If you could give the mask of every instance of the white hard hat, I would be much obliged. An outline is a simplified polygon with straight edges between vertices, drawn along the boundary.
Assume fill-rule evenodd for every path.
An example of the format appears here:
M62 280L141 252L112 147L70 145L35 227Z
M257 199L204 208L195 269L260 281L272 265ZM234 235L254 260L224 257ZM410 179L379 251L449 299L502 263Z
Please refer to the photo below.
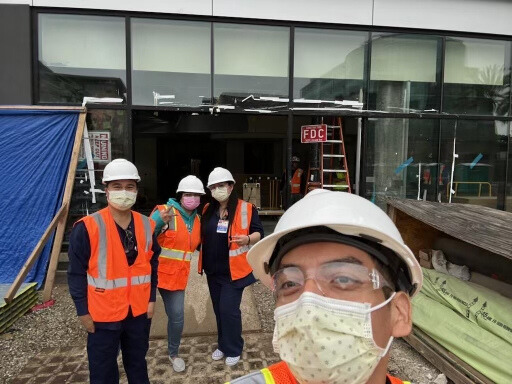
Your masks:
M224 168L220 167L217 167L209 174L207 187L209 188L212 185L223 182L231 182L235 183L235 181L230 171Z
M105 166L103 172L103 176L102 180L103 184L110 181L119 180L136 180L138 183L141 179L138 173L138 171L135 165L126 159L119 158L113 160Z
M200 179L193 175L188 175L179 182L177 190L176 193L183 192L202 194L205 194L203 184Z
M409 287L409 292L412 296L421 289L423 278L421 267L411 251L404 242L397 228L390 218L378 207L369 201L359 196L343 192L317 189L310 192L302 199L290 207L282 216L276 226L274 232L257 243L248 252L247 259L253 270L254 275L266 286L272 290L272 280L269 271L269 262L279 240L289 233L302 229L316 227L326 227L343 235L380 245L392 251L399 259L400 265L405 265L403 273Z

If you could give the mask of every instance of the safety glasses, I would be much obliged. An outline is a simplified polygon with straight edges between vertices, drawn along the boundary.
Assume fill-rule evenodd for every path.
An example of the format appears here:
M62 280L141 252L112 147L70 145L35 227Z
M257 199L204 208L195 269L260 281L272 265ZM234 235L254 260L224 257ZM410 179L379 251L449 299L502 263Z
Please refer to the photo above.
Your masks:
M375 269L370 269L360 264L348 262L334 261L323 264L312 270L304 271L296 266L286 266L280 269L272 276L273 282L273 290L276 298L285 298L289 299L300 296L303 292L306 280L311 279L315 281L319 289L325 296L332 297L337 297L358 292L368 292L386 287L393 288L380 273Z

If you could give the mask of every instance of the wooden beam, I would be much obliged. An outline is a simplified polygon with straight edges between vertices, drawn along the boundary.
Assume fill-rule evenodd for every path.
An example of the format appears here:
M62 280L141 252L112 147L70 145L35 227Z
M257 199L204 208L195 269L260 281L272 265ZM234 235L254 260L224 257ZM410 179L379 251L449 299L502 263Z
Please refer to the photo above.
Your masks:
M67 210L68 208L67 204L63 204L51 222L46 229L39 241L21 269L14 281L11 285L4 300L8 303L12 302L18 290L25 279L32 266L43 249L46 243L59 221Z
M55 275L58 263L58 258L61 248L67 219L68 209L66 209L64 214L58 224L55 237L52 248L43 294L43 303L51 299L55 279ZM86 118L85 109L80 115L77 126L74 144L70 161L63 199L63 204L68 208L71 199L80 149L82 141Z
M492 384L493 382L449 351L415 326L413 332L408 336L403 339L408 343L425 358L430 362L456 384Z
M512 225L512 213L470 204L449 204L418 200L404 199L395 199L387 198L387 204L393 206L397 210L455 238L506 258L512 261Z
M387 206L387 213L391 220L396 224L396 208L388 203Z

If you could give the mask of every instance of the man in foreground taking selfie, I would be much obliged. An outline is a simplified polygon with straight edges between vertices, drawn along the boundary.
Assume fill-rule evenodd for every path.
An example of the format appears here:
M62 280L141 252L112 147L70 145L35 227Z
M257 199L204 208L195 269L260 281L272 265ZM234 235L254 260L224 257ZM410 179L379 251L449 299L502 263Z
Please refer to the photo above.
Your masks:
M420 290L422 282L421 269L412 252L404 243L395 225L380 208L361 197L343 192L315 190L291 207L280 219L273 234L262 240L249 251L248 258L256 276L267 287L273 291L276 302L273 344L282 361L269 367L234 380L230 383L347 383L396 384L404 382L387 374L389 351L393 338L407 336L412 329L411 297Z

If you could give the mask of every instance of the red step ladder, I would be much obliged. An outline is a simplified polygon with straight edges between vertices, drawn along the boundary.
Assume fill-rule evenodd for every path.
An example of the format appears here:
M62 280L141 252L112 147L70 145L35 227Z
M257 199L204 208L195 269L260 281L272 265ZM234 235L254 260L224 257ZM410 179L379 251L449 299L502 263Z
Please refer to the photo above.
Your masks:
M342 119L339 117L334 119L333 125L327 125L327 140L320 143L313 151L318 153L312 155L315 160L308 168L306 192L319 188L346 192L352 193L344 143L342 124Z

